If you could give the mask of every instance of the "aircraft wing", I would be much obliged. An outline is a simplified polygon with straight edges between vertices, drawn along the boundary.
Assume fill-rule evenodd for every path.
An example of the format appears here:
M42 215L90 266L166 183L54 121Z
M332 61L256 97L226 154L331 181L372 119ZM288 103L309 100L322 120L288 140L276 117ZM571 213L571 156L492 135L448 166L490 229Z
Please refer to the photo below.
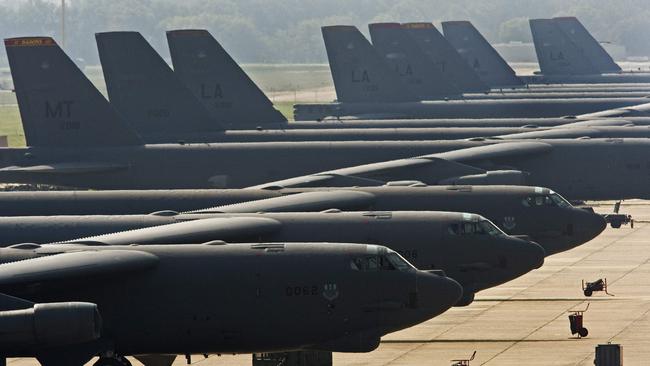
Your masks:
M145 228L78 239L64 242L68 244L89 244L118 245L141 244L167 244L204 243L219 240L255 240L260 236L280 229L282 225L279 221L269 218L247 217L226 218L207 218Z
M79 279L95 276L113 276L119 274L152 268L158 264L158 257L149 253L133 250L107 250L105 251L85 251L69 252L13 262L0 265L0 286L18 286L48 281Z
M39 174L74 174L89 173L113 171L123 169L128 169L127 165L114 164L110 163L92 162L78 162L76 163L60 163L29 166L11 166L0 169L0 174L4 173Z
M531 141L497 143L416 157L362 165L340 169L258 185L250 188L269 189L296 187L357 186L382 185L390 181L409 180L415 180L427 184L434 185L450 178L488 173L488 171L480 166L490 166L493 161L545 153L553 149L552 145L543 142ZM356 184L347 184L351 182L356 182ZM363 184L365 181L372 184Z
M238 203L193 211L190 213L239 213L262 212L301 212L306 211L310 212L319 211L330 209L353 210L364 210L374 202L376 198L374 194L366 192L354 191L337 190L333 191L306 192L271 198Z

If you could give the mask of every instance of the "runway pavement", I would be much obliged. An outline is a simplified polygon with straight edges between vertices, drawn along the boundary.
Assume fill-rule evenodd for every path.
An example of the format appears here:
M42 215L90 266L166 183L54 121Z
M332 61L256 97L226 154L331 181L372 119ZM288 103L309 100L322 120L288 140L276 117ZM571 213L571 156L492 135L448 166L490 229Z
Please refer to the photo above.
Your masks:
M462 308L455 308L441 316L420 325L385 337L377 350L367 354L334 354L334 365L450 365L449 359L468 357L475 349L478 353L471 365L545 365L593 365L594 347L605 342L621 343L624 349L624 361L626 365L646 365L650 357L650 224L650 201L632 201L623 204L621 212L631 213L640 220L633 228L607 229L596 239L578 248L549 257L543 267L509 283L480 293L472 305ZM587 338L578 339L569 333L568 310L585 308L590 303L589 309L584 315L584 323L590 332ZM251 365L251 355L225 356L213 356L206 359L201 356L194 356L193 363L204 365ZM581 279L593 281L599 278L607 278L612 296L597 292L590 298L584 297L581 287ZM7 362L13 366L36 365L36 361L28 359L12 359ZM602 205L597 211L611 211L611 205ZM178 357L174 365L186 364L184 357Z

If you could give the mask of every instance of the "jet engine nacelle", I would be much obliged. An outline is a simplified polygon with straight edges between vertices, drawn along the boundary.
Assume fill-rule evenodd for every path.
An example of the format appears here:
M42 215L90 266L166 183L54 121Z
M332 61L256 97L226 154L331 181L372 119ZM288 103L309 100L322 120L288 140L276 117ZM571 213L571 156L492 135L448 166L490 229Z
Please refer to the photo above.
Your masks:
M0 311L0 343L2 347L10 345L23 346L59 346L80 343L94 340L100 338L101 320L96 304L80 302L65 302L63 303L48 303L36 304L31 308L18 310Z
M517 170L495 170L480 174L478 174L461 176L445 179L440 182L440 184L453 185L525 185L529 173Z

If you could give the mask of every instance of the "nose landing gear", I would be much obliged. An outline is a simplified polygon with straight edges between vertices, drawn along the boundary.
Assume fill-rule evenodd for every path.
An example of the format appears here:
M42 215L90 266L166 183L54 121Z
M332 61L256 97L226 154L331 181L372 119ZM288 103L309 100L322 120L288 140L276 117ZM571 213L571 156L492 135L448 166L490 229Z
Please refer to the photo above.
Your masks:
M93 366L131 366L131 364L129 360L125 357L123 356L113 355L109 357L103 356L100 357L99 360L94 363Z

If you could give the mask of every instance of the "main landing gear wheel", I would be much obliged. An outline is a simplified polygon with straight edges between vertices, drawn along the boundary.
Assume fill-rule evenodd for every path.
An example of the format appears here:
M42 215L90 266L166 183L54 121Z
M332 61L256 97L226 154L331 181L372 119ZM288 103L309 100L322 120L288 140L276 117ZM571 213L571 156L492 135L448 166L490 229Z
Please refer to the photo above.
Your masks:
M114 357L100 357L99 360L94 363L93 366L132 366L130 362L126 357L122 356L116 356Z

